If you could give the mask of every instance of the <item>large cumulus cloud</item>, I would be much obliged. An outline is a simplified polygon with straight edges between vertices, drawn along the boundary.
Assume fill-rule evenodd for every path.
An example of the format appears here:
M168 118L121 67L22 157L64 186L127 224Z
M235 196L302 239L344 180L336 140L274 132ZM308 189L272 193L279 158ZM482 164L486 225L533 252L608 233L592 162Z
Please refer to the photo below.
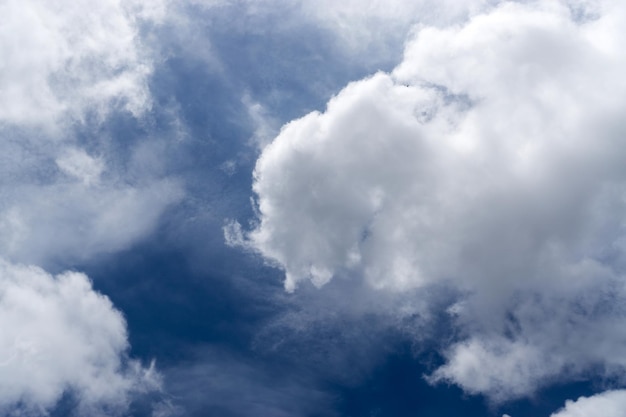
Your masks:
M430 376L431 381L451 381L472 393L483 393L496 402L527 395L547 383L595 372L621 381L626 360L621 351L626 336L621 325L626 314L623 263L626 172L623 165L626 132L621 111L626 104L625 59L621 49L626 11L617 1L503 3L491 10L471 17L465 24L448 27L419 27L407 44L404 59L391 73L380 73L349 85L332 99L323 113L315 112L286 125L258 159L253 179L260 218L252 231L243 234L237 223L226 228L229 241L247 244L285 270L288 291L307 279L320 286L332 279L364 279L375 291L402 292L437 285L448 285L466 294L447 310L459 329L457 340L442 351L447 362Z

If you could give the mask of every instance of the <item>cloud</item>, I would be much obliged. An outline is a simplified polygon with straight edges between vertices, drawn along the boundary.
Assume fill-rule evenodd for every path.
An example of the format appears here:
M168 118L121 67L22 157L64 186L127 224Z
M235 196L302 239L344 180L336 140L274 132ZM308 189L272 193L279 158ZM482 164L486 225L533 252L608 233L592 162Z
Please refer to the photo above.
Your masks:
M389 1L375 0L362 1L350 0L339 3L327 0L317 1L302 0L298 3L304 16L308 16L327 29L333 32L344 47L344 51L355 54L361 54L368 52L392 58L385 53L385 49L395 50L402 43L411 27L416 23L434 25L445 25L465 20L469 16L480 10L484 10L491 3L497 2L486 0L472 0L463 2L422 0L416 1L393 0Z
M45 267L67 263L87 261L95 255L125 249L152 231L167 208L180 201L184 194L182 181L167 176L159 160L163 158L163 141L153 137L149 143L139 143L121 155L104 133L95 147L75 141L61 142L49 140L36 147L29 143L30 137L21 135L16 138L5 137L0 143L0 148L6 161L0 168L3 181L0 185L0 232L3 238L0 244L0 254L14 261L32 263Z
M310 415L336 415L327 408L333 402L329 395L315 388L313 382L305 375L292 376L287 372L271 369L237 356L206 347L195 357L193 362L179 365L164 372L166 376L166 390L183 404L177 411L184 416L203 416L209 414L228 416L266 415L280 417Z
M55 262L65 262L86 261L95 255L124 249L153 230L164 210L182 197L181 185L177 181L165 179L152 181L146 185L137 187L121 184L86 185L83 178L77 179L73 178L69 181L44 186L34 185L22 185L4 193L10 197L5 209L0 211L0 227L3 237L0 247L1 252L12 259L46 265Z
M625 59L620 50L626 10L616 2L507 2L473 15L464 25L418 27L407 43L403 61L390 73L381 72L349 85L330 100L324 113L314 112L287 124L257 160L253 186L259 209L258 224L246 235L232 222L228 230L231 243L246 244L286 271L285 286L291 292L306 279L321 287L332 280L362 278L372 289L394 293L425 289L435 285L447 285L465 295L447 310L457 327L459 337L443 350L447 362L431 375L431 381L455 382L468 392L484 394L496 402L524 396L556 380L580 377L601 368L600 376L623 378L626 359L621 352L625 335L619 324L625 318L623 280L624 252L623 214L625 189L623 108L626 104Z
M204 28L215 24L212 20L219 22L228 21L228 28L234 33L253 33L259 36L289 35L302 40L300 44L305 45L311 40L305 40L307 31L311 31L314 43L321 43L325 49L340 51L342 61L350 61L369 68L388 67L401 56L403 42L414 24L418 23L438 26L461 22L481 10L495 4L498 0L468 0L461 2L449 0L438 1L428 0L407 1L403 0L349 0L342 2L326 0L245 0L241 1L225 0L189 0L180 4L178 16L169 18L188 24L194 20L188 17L189 9L196 13L201 10L209 11L203 20ZM195 45L200 29L188 36ZM215 60L204 57L210 66L216 66ZM202 45L210 44L212 39L203 39ZM197 57L199 51L193 51ZM265 30L269 26L272 31Z
M88 278L83 273L67 272L53 276L38 267L12 264L0 259L0 324L2 331L0 338L0 409L4 415L25 412L29 415L44 415L68 392L76 398L78 411L91 415L104 415L105 408L107 415L117 415L125 410L133 394L159 388L159 375L151 368L147 369L127 357L128 344L125 320L121 313L115 309L108 298L94 291Z
M53 3L39 0L17 1L8 0L0 3L0 11L6 22L0 30L0 53L3 57L3 64L0 68L0 123L26 125L53 129L66 120L82 120L88 111L102 117L109 113L110 106L123 108L138 115L151 105L147 79L153 69L150 57L143 48L139 33L141 24L160 20L164 12L165 2L120 1L112 0L99 2L95 5L88 1L63 1Z
M52 2L29 0L25 2L2 1L0 11L7 23L0 30L0 54L4 57L0 69L0 174L4 180L0 184L0 254L13 260L47 266L56 261L84 261L96 254L125 248L151 231L166 208L183 198L182 183L167 176L150 155L159 152L161 138L151 137L149 143L120 147L106 128L114 115L131 118L135 123L150 109L152 101L148 83L153 69L155 53L145 38L149 27L162 21L167 5L166 1L144 2L139 0L91 2Z
M626 391L620 390L609 391L589 397L582 397L575 401L567 401L565 407L561 410L551 415L553 417L593 417L597 416L610 417L618 417L623 415L626 404Z
M87 261L97 254L123 249L147 235L155 226L166 208L183 198L181 182L167 176L160 164L152 164L164 141L158 137L137 144L125 135L123 148L111 132L111 125L122 120L138 124L152 105L149 83L155 54L146 41L146 31L164 18L166 2L120 1L114 0L101 2L28 0L24 2L0 1L0 12L5 22L0 29L0 135L0 281L0 412L4 415L45 415L59 404L71 403L72 412L82 415L123 415L136 395L157 389L161 380L153 367L147 368L128 357L128 340L124 318L106 297L94 291L87 276L73 271L54 276L31 264L47 267Z

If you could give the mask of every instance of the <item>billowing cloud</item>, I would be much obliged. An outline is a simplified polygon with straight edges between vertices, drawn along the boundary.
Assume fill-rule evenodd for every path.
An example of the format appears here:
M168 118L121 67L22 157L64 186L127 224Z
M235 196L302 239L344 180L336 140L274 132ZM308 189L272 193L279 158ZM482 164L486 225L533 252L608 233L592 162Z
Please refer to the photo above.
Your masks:
M121 313L115 309L108 298L94 291L88 278L82 273L68 272L54 276L37 267L12 264L0 259L0 370L0 410L3 415L47 415L45 411L54 407L64 394L73 396L82 415L117 415L125 410L134 393L159 388L159 375L152 369L146 369L126 356L128 345L125 321Z
M258 159L253 179L260 217L254 229L245 235L234 223L226 228L231 243L243 242L286 271L285 287L291 291L307 279L320 286L334 279L361 277L375 290L393 292L425 289L434 284L451 286L465 295L447 310L459 330L459 339L443 351L447 362L430 376L431 381L452 381L471 393L483 393L496 402L527 395L548 383L602 369L601 376L623 379L626 357L621 353L626 335L620 324L625 319L623 275L626 174L624 167L625 132L622 110L626 104L626 60L620 46L625 34L626 8L613 1L506 2L472 17L463 25L418 28L407 44L404 59L391 73L380 73L349 85L332 99L323 113L315 112L286 125Z
M594 417L598 416L609 417L619 417L623 415L626 408L626 392L622 390L609 391L589 397L582 397L575 401L567 401L566 406L561 410L552 414L552 417Z

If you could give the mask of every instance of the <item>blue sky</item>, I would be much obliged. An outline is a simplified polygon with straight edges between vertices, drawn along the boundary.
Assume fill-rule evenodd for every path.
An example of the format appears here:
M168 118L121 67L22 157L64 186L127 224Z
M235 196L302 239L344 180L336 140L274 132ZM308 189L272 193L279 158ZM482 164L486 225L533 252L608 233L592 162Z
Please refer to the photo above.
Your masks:
M218 416L615 417L626 409L624 334L626 171L623 166L624 138L626 7L613 0L498 1L310 0L126 0L80 1L0 0L0 207L0 414L11 416Z

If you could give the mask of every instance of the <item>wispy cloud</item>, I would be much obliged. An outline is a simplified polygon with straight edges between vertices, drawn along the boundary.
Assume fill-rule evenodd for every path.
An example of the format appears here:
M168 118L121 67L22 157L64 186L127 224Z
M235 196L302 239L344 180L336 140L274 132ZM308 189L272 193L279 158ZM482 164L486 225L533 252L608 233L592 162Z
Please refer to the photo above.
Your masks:
M202 416L208 413L227 416L250 415L262 415L280 417L293 417L312 414L330 416L335 415L327 410L332 400L329 395L315 388L315 382L302 375L296 376L270 369L259 363L251 362L245 358L205 346L194 356L193 361L165 371L168 392L182 404L181 413L186 416Z
M145 44L142 34L148 25L157 23L164 17L165 3L133 1L126 2L106 1L94 5L90 2L44 2L34 0L25 2L3 1L0 7L6 23L0 31L0 53L3 57L0 79L0 150L2 157L0 192L0 227L3 237L0 253L12 259L44 265L59 258L81 260L98 253L114 251L125 247L151 230L162 212L183 196L182 185L151 168L139 174L141 148L128 147L130 154L121 155L111 144L112 138L101 125L113 114L128 114L139 119L151 106L152 100L148 85L153 68L153 52ZM98 132L89 134L86 141L84 131Z

